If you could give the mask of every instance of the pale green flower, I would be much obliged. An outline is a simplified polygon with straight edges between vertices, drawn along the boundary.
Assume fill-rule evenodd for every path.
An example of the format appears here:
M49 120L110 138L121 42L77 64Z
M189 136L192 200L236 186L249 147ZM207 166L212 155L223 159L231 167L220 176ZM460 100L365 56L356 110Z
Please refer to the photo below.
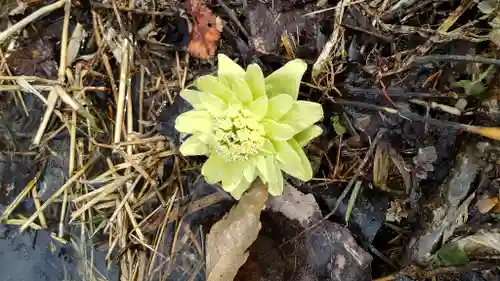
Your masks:
M228 57L221 54L218 58L218 70L217 77L208 75L199 78L195 83L199 91L185 89L179 94L195 108L178 116L174 126L179 132L192 134L180 147L180 151L184 156L199 155L210 156L201 169L207 183L218 183L235 198L239 199L257 177L267 184L271 195L280 195L283 191L283 180L282 171L303 181L308 181L313 177L310 162L302 149L308 142L322 133L322 129L314 124L324 117L321 104L307 101L297 100L301 78L308 67L305 62L298 59L290 61L265 79L259 66L255 64L249 65L246 71Z

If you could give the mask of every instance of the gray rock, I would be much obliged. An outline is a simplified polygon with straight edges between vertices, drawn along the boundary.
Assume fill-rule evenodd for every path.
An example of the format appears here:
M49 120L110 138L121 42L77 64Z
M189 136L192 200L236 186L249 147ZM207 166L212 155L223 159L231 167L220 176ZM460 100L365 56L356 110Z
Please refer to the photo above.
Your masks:
M463 224L463 219L459 218L467 211L469 203L473 200L474 194L468 195L474 181L482 166L480 156L483 153L474 145L467 145L462 153L458 154L454 168L446 182L439 187L436 196L431 196L429 200L424 204L424 208L429 215L426 219L423 231L415 234L410 241L406 255L406 262L411 263L416 262L421 263L428 259L440 242L445 243L452 234L456 228Z
M319 211L316 202L309 202L310 196L305 195L291 187L287 187L282 198L271 199L268 205L274 205L273 209L264 211L261 217L262 228L258 238L249 250L250 256L236 276L235 281L277 281L281 280L292 281L312 281L319 280L346 281L356 281L371 280L371 265L372 257L358 245L348 229L338 224L328 221L323 221L313 228L309 228L320 221L321 217L316 216ZM301 208L307 210L316 205L316 211L309 212L311 219L307 220L300 216L298 220L289 218ZM273 210L284 209L277 211Z

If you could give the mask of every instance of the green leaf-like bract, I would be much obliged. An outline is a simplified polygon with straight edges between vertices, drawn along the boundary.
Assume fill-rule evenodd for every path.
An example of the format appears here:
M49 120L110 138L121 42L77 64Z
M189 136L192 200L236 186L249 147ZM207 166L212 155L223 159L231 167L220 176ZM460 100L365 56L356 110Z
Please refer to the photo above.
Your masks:
M321 134L322 129L314 124L323 118L323 111L320 104L308 101L298 101L300 81L307 68L306 63L299 59L292 60L266 78L257 64L249 65L245 70L225 55L219 54L218 59L218 68L217 77L208 75L200 77L196 82L198 90L186 89L179 94L193 106L193 110L183 113L176 119L175 127L179 132L192 134L179 149L184 156L205 155L209 157L202 167L202 172L207 182L214 184L218 183L235 198L239 199L257 177L267 184L271 195L280 195L283 191L283 172L304 181L312 179L312 170L309 161L302 148L311 140Z

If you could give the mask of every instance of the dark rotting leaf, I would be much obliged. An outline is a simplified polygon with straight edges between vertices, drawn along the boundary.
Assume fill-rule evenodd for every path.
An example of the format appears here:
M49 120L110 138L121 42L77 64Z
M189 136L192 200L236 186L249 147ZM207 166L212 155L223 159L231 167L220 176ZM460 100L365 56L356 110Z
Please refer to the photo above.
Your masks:
M181 114L192 109L192 106L179 95L175 96L173 104L169 106L159 113L158 120L156 127L159 132L167 137L172 141L178 146L179 146L186 137L181 135L175 128L175 119Z
M54 59L55 51L55 46L51 40L43 39L27 39L21 41L20 45L15 50L11 52L7 60L9 66L15 75L36 76L51 79L57 77L58 67Z

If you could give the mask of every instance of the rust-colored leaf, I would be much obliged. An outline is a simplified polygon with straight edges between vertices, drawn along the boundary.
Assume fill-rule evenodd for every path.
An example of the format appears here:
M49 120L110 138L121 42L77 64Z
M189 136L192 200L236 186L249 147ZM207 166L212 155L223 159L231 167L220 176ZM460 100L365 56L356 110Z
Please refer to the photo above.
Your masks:
M499 197L499 202L489 211L492 213L500 213L500 199Z
M190 0L188 4L188 9L193 19L191 34L191 39L188 46L189 53L194 57L201 59L208 59L214 56L216 52L220 38L220 33L222 26L221 20L213 14L212 10L206 6L203 0Z
M499 198L496 196L492 197L489 197L483 198L479 200L476 202L476 206L481 213L484 214L490 212L493 208L497 207L496 206L499 202Z

